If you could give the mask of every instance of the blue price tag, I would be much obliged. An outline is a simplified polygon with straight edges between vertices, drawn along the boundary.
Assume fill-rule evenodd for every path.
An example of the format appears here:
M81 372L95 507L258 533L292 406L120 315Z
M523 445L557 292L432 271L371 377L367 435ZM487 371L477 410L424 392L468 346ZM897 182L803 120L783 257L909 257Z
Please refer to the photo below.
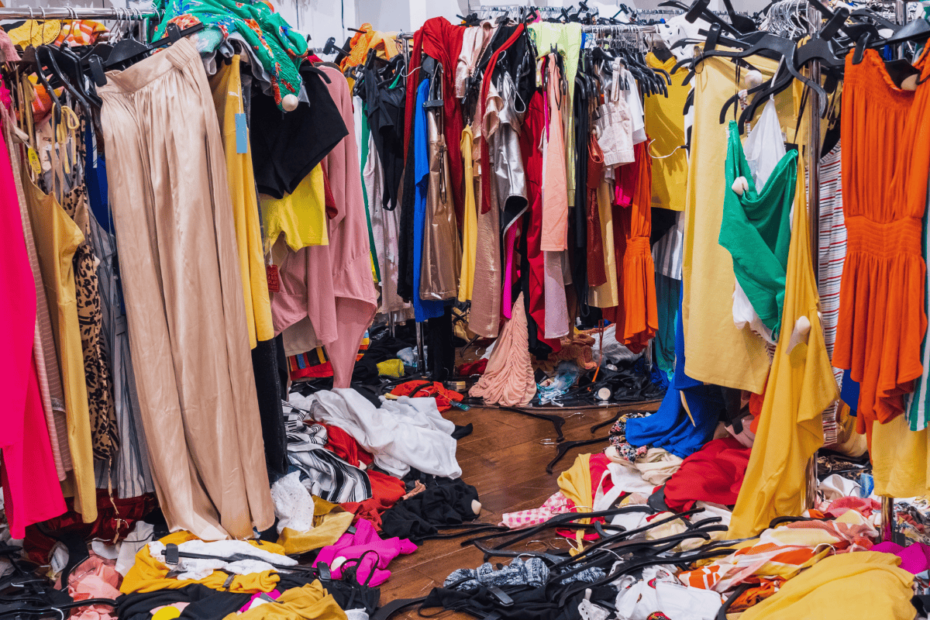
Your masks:
M237 154L244 154L248 152L248 138L246 117L244 113L236 113L235 116L236 144L236 150Z

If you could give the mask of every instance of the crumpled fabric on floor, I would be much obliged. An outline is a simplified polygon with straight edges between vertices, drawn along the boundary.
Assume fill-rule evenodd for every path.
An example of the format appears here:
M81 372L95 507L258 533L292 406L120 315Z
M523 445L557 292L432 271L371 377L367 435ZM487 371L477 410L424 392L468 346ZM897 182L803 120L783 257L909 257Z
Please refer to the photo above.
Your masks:
M150 545L156 545L163 551L166 545L171 543L179 545L189 541L200 541L190 533L182 531L170 534L156 542L145 546L137 553L136 562L124 578L120 588L124 594L171 589L179 589L198 583L217 590L240 593L268 592L274 589L279 579L275 571L267 570L259 573L245 574L231 574L221 571L214 571L200 580L180 579L169 576L171 569L162 559L151 552ZM273 553L277 563L288 563L289 559L284 555L285 547L277 544L260 541L252 541L244 544L249 546L250 554L255 555L261 551Z
M106 599L116 599L120 594L119 588L121 577L114 567L115 562L111 560L106 560L92 553L89 558L85 560L73 569L70 574L67 586L68 594L76 601L101 598ZM79 608L77 613L71 615L72 620L110 620L115 617L112 613L112 608L104 605L91 605L93 606Z
M721 595L707 590L689 587L679 582L668 568L657 566L645 568L642 580L629 575L622 577L613 583L618 592L615 604L618 620L646 620L655 612L661 612L675 620L714 620L723 602Z
M469 392L469 396L476 398L483 398L486 403L508 406L526 406L536 394L536 384L529 349L526 313L521 292L513 306L512 317L505 325L491 355L485 372Z
M730 506L736 503L750 457L750 448L745 447L732 437L727 437L708 442L704 447L684 460L678 470L667 482L665 488L666 504L674 510L682 511L690 509L697 501L703 501Z
M446 579L442 587L460 590L477 590L479 585L489 586L526 585L535 588L543 587L549 580L550 572L548 566L539 558L534 557L524 561L517 557L508 565L497 569L491 564L486 562L475 569L460 569L452 572Z
M532 588L544 587L549 581L551 576L549 568L542 559L533 557L525 561L517 557L509 565L496 568L490 563L484 563L476 569L460 569L453 572L446 578L443 587L457 590L476 591L481 586L528 586ZM590 583L606 577L605 571L597 567L591 567L559 581L557 574L553 577L554 581L563 583L582 582Z
M502 515L500 524L511 529L521 529L544 523L554 516L571 511L575 503L568 500L560 490L548 498L539 508L507 513Z
M242 613L232 613L226 616L227 620L347 620L345 612L340 608L333 596L326 591L320 581L316 581L299 588L293 588L281 594L276 601L270 602Z
M477 518L472 506L473 501L478 500L478 494L475 488L460 480L436 479L426 490L408 499L401 501L382 515L382 536L406 538L417 544L438 533L437 526L458 525Z
M911 603L913 575L897 566L901 560L891 555L872 552L862 552L829 557L785 583L777 593L744 613L740 620L793 620L815 616L819 620L847 620L851 618L881 618L885 620L912 620L917 612Z
M441 383L437 381L432 382L417 380L402 383L391 390L391 394L398 396L406 396L413 398L431 397L436 399L436 404L439 411L443 412L452 408L452 402L460 402L464 398L462 394L448 389Z
M238 610L251 598L251 594L218 591L199 584L193 584L180 589L170 590L158 590L151 592L126 594L117 600L116 616L121 620L151 620L153 609L166 605L187 604L177 620L198 620L219 619Z
M801 572L832 554L856 555L871 548L873 539L878 535L878 531L859 514L851 512L834 521L804 521L784 524L776 528L763 531L759 538L734 545L735 552L697 568L679 573L678 579L689 586L710 589L722 593L730 590L743 583L754 583L760 579L771 579L775 578L792 579Z
M871 551L892 554L898 557L901 561L900 568L916 575L926 571L930 569L930 546L920 542L913 542L909 546L905 547L893 542L887 541L873 546Z
M343 563L336 566L338 560L359 560L355 573L358 582L375 587L382 585L390 578L391 574L386 568L397 556L414 553L418 547L407 539L391 538L383 540L377 534L373 525L362 518L356 524L355 534L345 533L335 545L328 546L321 549L313 564L315 566L324 563L330 566L332 577L340 580L348 567ZM356 563L350 563L354 567Z
M180 557L178 565L172 569L178 572L178 580L199 580L209 576L216 570L239 575L248 575L272 570L276 570L271 563L287 566L296 566L299 562L286 556L259 549L245 541L230 540L210 542L191 540L178 544L179 551L184 552L227 557L237 554L247 554L256 558L231 562L227 562L221 559L200 559ZM149 543L149 551L155 559L164 562L166 545L160 541Z
M396 401L382 401L382 408L376 408L354 389L335 389L316 393L307 397L291 394L291 403L305 411L310 411L312 417L340 427L352 436L366 450L374 455L376 465L389 473L402 477L413 467L438 476L459 477L462 473L455 456L458 443L451 436L455 424L442 418L437 409L434 400L401 398Z
M675 374L658 411L647 418L629 420L626 426L626 440L636 446L648 446L664 448L673 454L682 458L687 457L698 450L713 437L713 433L718 421L725 410L725 405L720 388L695 381L685 374L685 356L682 312L680 303L676 322L675 343L676 362Z
M300 472L295 471L283 477L273 484L271 489L277 520L277 530L279 534L287 527L299 532L305 532L313 528L314 510L313 498L300 480Z

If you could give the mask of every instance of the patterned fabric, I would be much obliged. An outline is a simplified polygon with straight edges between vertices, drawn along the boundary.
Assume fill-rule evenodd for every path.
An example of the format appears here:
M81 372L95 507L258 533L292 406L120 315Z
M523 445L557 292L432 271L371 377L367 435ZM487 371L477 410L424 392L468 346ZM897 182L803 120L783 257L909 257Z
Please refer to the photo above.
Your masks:
M476 590L481 586L528 586L532 588L539 588L545 586L551 577L549 567L539 558L533 557L525 561L518 558L514 559L509 566L496 567L489 563L484 563L476 569L460 569L453 572L446 578L443 587L459 590ZM565 584L575 582L581 582L590 583L604 578L606 574L604 570L596 567L592 567L560 580L556 576L555 580Z
M102 339L102 314L97 273L98 260L90 243L91 233L84 175L84 142L78 139L73 129L85 130L85 119L83 116L72 129L66 143L58 146L48 153L51 163L50 169L39 180L40 187L47 193L59 194L61 207L74 221L84 234L85 240L75 252L73 261L78 317L80 327L94 457L99 460L108 460L115 455L119 445L119 440L113 396L110 358ZM62 123L75 122L74 113L65 108L71 114L65 114ZM51 130L46 124L40 131Z
M754 578L790 578L831 554L869 550L878 534L877 530L854 510L836 521L806 521L791 523L772 529L765 530L760 537L732 554L701 567L680 573L678 577L681 582L692 587L708 589L723 593Z
M840 142L821 160L820 173L820 202L818 282L824 338L828 354L832 360L840 303L840 287L846 254L847 238L843 209L841 171L841 143ZM828 407L824 414L825 446L837 442L839 430L837 420L841 404L839 401ZM832 368L839 388L842 384L843 370Z
M155 0L155 8L164 18L156 29L155 39L164 37L168 23L174 23L182 30L201 23L207 28L197 35L197 46L200 53L212 52L234 32L242 36L255 54L264 69L271 77L272 90L276 103L280 108L284 95L300 93L302 82L298 69L308 50L305 37L292 28L279 13L275 13L270 4L263 2L248 3L231 0Z
M544 523L554 516L568 512L574 507L574 503L565 497L560 491L549 497L540 508L503 514L500 524L511 529L521 529Z
M676 223L653 245L652 252L656 273L680 281L682 277L682 256L683 242L682 219L680 211L676 216Z
M352 38L350 42L351 53L340 61L340 69L344 71L348 68L363 64L366 60L369 49L375 50L378 57L387 60L398 54L397 46L393 38L381 32L375 31L370 23L364 23L359 27L358 31ZM366 159L362 159L363 165Z
M101 23L89 20L76 20L78 21L67 22L62 24L61 29L55 42L56 47L65 44L76 46L84 46L93 45L101 34L107 32L107 28Z
M102 338L103 321L97 272L98 260L90 243L86 240L75 253L74 260L78 315L80 324L91 424L92 439L95 458L105 460L114 456L119 446L119 440L113 396L110 358ZM83 230L86 239L90 239L90 226L83 171L84 149L83 141L72 138L77 144L77 156L71 166L70 191L62 197L61 206ZM80 129L83 133L85 120L82 116Z
M316 424L309 426L305 425L300 414L291 413L286 415L287 455L292 471L296 470L301 472L300 478L311 494L333 503L364 502L372 497L372 488L367 474L360 469L349 464L327 449L328 433L324 426Z

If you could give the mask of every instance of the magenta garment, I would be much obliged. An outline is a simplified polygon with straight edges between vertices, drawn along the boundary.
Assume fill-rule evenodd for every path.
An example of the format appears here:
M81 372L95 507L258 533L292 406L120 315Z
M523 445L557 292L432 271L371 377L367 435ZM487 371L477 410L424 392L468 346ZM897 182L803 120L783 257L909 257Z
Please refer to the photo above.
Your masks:
M348 129L348 134L327 156L324 163L335 204L335 213L329 221L329 246L310 246L288 256L279 268L282 291L272 297L272 312L276 335L287 329L301 331L295 338L302 342L313 341L325 348L333 367L335 388L348 388L361 341L377 310L377 294L372 275L366 213L362 191L360 165L356 142L351 95L346 78L333 67L320 66L330 79L328 90Z
M322 548L312 566L324 563L330 567L340 558L347 560L360 560L356 574L359 582L374 587L380 586L390 578L391 573L386 568L398 555L414 553L417 549L416 545L408 540L395 537L383 540L379 537L372 524L363 518L355 524L356 532L343 534L335 544ZM355 566L355 562L346 562L331 570L332 576L337 579L342 577L345 568Z
M0 357L0 442L3 453L2 482L6 514L13 538L24 538L26 526L61 515L66 509L54 463L33 354L36 330L36 289L27 253L22 219L7 146L0 133L0 230L5 231L4 242L0 247L0 347L3 353Z
M872 547L871 551L889 553L898 556L901 560L900 568L905 570L915 575L930 569L930 547L922 543L915 542L906 547L897 544L892 542L882 542Z

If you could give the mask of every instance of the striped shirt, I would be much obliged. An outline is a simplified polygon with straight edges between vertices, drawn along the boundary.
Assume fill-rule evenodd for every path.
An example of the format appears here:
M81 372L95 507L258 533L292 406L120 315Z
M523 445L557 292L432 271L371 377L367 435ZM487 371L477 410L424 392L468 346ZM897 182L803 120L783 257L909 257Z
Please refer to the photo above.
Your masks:
M333 503L362 502L372 497L372 492L368 475L360 469L349 464L325 448L328 438L327 428L317 424L310 426L304 425L303 416L285 403L286 417L287 455L292 471L300 471L300 480L311 494Z
M661 239L656 242L652 249L656 273L677 280L682 280L682 256L683 244L682 215L679 211L676 215L676 222Z
M840 305L840 288L847 247L847 234L843 211L841 161L841 141L820 161L820 206L819 231L818 282L824 339L828 354L832 360ZM837 442L839 429L837 417L842 403L836 402L828 407L823 414L825 446ZM843 371L834 367L833 372L838 388L842 385Z

